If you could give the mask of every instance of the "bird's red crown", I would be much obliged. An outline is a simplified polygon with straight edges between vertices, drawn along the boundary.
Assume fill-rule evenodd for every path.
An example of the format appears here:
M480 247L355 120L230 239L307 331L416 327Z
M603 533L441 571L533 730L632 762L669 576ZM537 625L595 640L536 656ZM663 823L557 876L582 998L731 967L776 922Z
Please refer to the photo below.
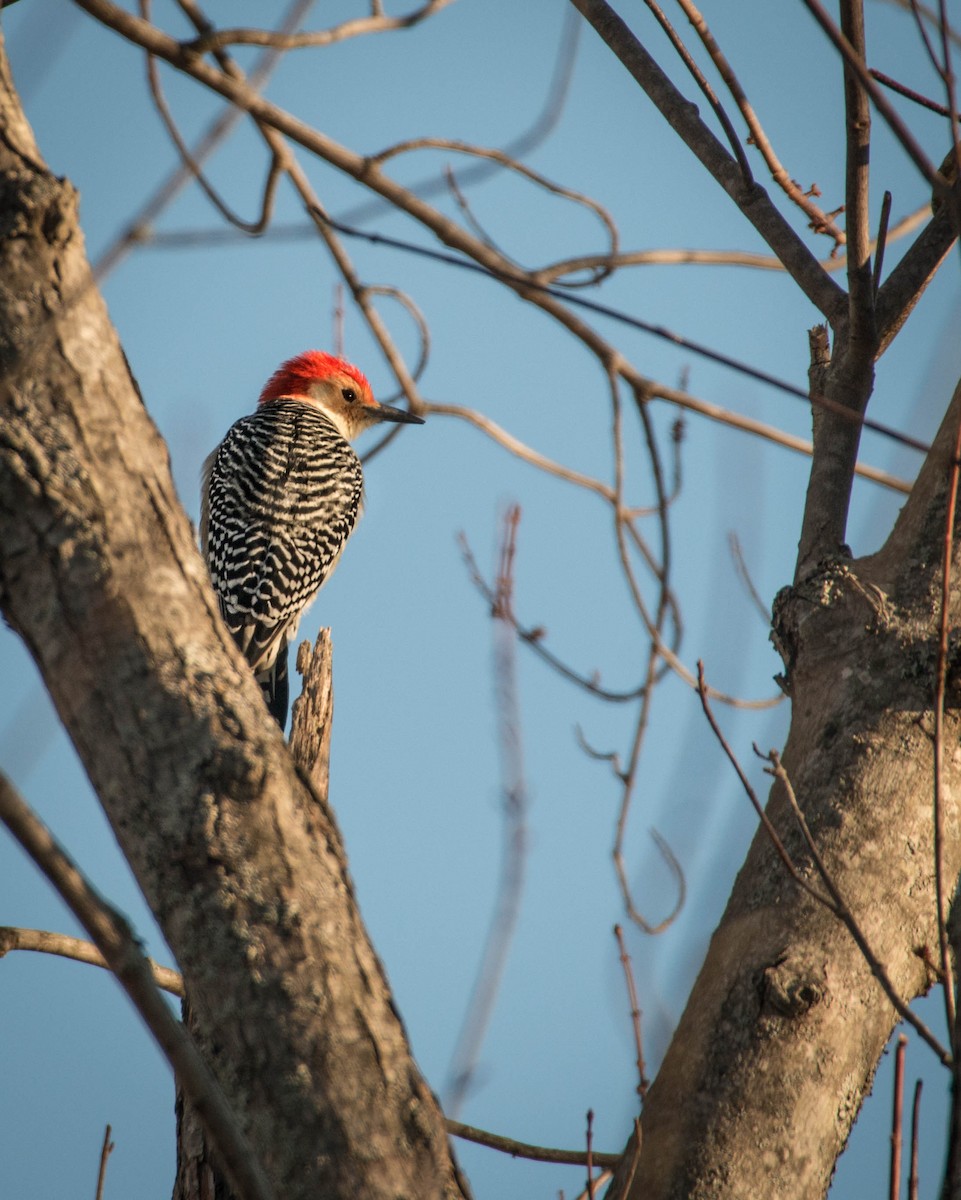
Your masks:
M362 402L372 403L372 395L369 383L361 371L346 360L324 352L308 350L283 363L268 380L259 397L259 404L278 399L306 395L310 383L338 374L349 378L357 384Z

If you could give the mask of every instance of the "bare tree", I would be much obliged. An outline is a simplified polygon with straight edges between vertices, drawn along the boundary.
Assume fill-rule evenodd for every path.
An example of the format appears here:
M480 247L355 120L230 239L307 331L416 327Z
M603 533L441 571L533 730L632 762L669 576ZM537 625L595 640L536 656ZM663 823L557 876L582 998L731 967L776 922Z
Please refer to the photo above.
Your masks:
M774 630L792 715L787 746L767 759L774 789L757 832L669 1050L648 1091L638 1037L644 1108L615 1170L609 1195L635 1198L823 1195L884 1049L899 1019L908 1020L958 1082L959 1041L950 905L960 872L957 629L961 612L956 514L961 444L961 389L954 392L918 477L909 485L857 462L867 415L877 366L952 248L961 220L956 148L936 167L869 69L861 0L841 0L839 24L808 0L843 77L846 161L843 221L790 177L731 65L691 0L678 0L709 67L703 68L654 0L647 2L712 113L720 138L623 19L603 0L571 3L769 249L769 256L729 255L726 260L785 271L824 321L810 332L813 444L644 376L591 321L596 316L641 323L583 293L643 256L621 250L616 222L598 202L534 172L513 148L494 150L425 136L362 155L264 98L229 54L235 44L305 52L361 35L413 27L446 7L436 0L395 18L373 3L368 16L312 33L214 27L192 0L178 3L197 35L185 41L106 0L78 0L79 7L147 54L153 98L185 162L227 221L248 236L270 231L277 182L286 178L414 411L467 422L519 458L602 500L611 516L613 552L647 648L634 687L617 693L571 663L516 613L509 586L514 541L507 539L501 580L489 585L467 547L468 564L500 623L577 688L634 712L631 742L622 755L585 748L611 767L621 795L613 861L627 916L649 934L665 929L684 900L684 876L666 843L659 845L677 886L666 914L647 914L632 892L623 843L659 681L678 676L695 691L722 742L716 709L739 700L716 690L679 657L682 604L673 587L671 509L680 485L679 435L665 446L651 412L660 402L812 455L794 582L775 601ZM289 753L219 619L193 538L170 481L166 453L139 397L84 256L72 189L45 167L4 68L0 101L2 181L0 244L0 604L31 651L182 973L193 1033L217 1084L212 1093L177 1059L184 1110L176 1195L464 1196L469 1192L448 1149L442 1112L413 1062L381 968L360 919L325 781L330 714L328 645L319 647ZM326 163L434 236L422 252L490 277L564 330L595 357L603 383L614 467L606 480L561 465L472 409L428 401L418 386L429 345L424 323L420 362L408 363L346 248L356 228L327 210L302 162L309 157ZM469 170L505 170L594 216L606 238L602 252L531 268L517 265L471 211ZM259 216L242 223L203 175L203 148L190 150L165 102L157 62L188 75L252 120L268 159ZM873 115L880 114L932 191L932 211L870 228L869 155ZM855 474L910 494L880 551L856 560L844 544ZM959 143L947 13L911 10L942 84L946 149ZM456 215L431 202L433 184L402 186L390 168L413 150L439 150L472 163L445 181ZM502 643L506 793L523 793L508 650ZM636 420L653 488L651 504L637 505L627 471L627 414ZM950 1039L945 1045L909 1008L935 981L943 988ZM122 974L130 946L90 910L89 928L107 963ZM948 1136L945 1196L961 1195L961 1100ZM893 269L882 269L895 237L910 238ZM107 263L145 233L136 221ZM223 1097L237 1124L210 1116ZM828 246L819 261L805 225ZM420 322L413 300L386 288Z

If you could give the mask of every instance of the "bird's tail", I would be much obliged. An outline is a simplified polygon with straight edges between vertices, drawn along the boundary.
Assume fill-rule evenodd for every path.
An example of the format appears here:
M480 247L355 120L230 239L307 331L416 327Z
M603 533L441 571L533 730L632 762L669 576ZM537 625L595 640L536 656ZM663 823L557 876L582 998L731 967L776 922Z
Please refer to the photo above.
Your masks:
M289 687L287 642L285 638L271 666L255 676L261 688L270 713L277 721L282 731L285 730L289 704Z

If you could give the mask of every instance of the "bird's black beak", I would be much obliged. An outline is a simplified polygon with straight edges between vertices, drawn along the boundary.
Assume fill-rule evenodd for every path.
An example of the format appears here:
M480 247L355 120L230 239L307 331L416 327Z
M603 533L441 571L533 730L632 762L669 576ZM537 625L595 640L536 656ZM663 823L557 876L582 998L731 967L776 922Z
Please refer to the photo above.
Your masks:
M421 424L425 423L423 418L400 408L381 404L377 405L369 411L378 420L396 423Z

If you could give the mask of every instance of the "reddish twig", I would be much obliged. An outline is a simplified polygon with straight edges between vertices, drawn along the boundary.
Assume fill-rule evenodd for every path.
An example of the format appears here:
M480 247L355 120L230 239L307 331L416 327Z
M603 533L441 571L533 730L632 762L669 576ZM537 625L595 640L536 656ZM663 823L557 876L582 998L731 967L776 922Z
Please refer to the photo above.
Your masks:
M829 235L835 243L830 256L835 256L839 247L845 243L846 236L833 219L835 213L828 213L811 201L811 194L821 194L814 188L805 191L789 174L778 158L740 82L709 28L702 14L690 0L678 0L682 9L695 29L737 105L749 129L750 143L758 149L774 181L808 218L810 227L816 233Z
M908 1200L918 1200L919 1190L918 1162L919 1156L919 1126L920 1104L923 1084L919 1078L915 1084L912 1111L911 1140L911 1151L908 1190Z
M655 0L645 0L646 4L662 28L672 45L718 118L741 172L745 187L754 184L753 175L744 149L731 121L719 99L667 17ZM693 20L691 12L686 11L689 20Z
M884 73L871 67L868 72L876 81L915 103L943 117L948 117L951 111L945 106L923 95L901 83Z
M894 1091L891 1136L891 1151L889 1181L889 1200L899 1200L903 1138L902 1132L903 1114L903 1095L905 1055L908 1038L902 1033L898 1038L894 1070Z

